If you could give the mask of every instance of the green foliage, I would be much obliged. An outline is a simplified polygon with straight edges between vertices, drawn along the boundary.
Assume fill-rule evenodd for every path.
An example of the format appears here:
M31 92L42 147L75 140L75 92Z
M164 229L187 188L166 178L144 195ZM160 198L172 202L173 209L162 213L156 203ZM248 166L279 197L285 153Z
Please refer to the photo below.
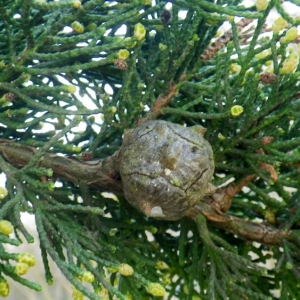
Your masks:
M7 231L0 232L0 296L8 296L7 277L33 289L40 290L38 285L20 277L15 262L20 256L6 252L5 244L20 245L23 236L29 244L34 241L20 220L21 212L27 212L35 215L46 279L49 284L54 280L48 265L48 255L52 258L74 287L73 298L78 299L84 295L91 299L112 299L114 294L119 299L153 299L166 291L168 300L173 296L179 299L273 299L273 290L279 290L282 299L296 299L299 292L299 226L300 216L299 195L300 131L299 114L299 48L295 41L294 30L287 31L300 23L284 11L279 0L275 0L246 8L237 0L211 2L202 0L174 0L169 6L172 18L165 9L167 2L141 0L107 1L99 0L73 1L3 0L0 9L0 137L37 148L27 165L12 165L0 155L0 169L7 177L6 190L1 187L0 220L10 220L16 236L12 238ZM208 129L205 136L213 147L216 166L214 185L220 185L232 180L238 182L248 175L257 174L257 179L233 199L229 214L244 220L270 223L275 228L292 231L293 238L273 247L242 240L223 230L208 226L204 217L200 216L195 221L185 218L177 222L164 222L146 218L128 204L122 196L113 197L81 182L74 183L53 177L51 168L38 167L46 152L79 158L83 152L92 152L95 159L107 158L120 148L124 129L133 127L148 111L160 95L166 96L174 83L177 91L167 106L161 109L161 118L176 123L191 125L200 124ZM268 35L260 35L266 31L266 19L274 7L287 23L278 22ZM245 29L237 23L234 16L257 20L257 25ZM215 36L223 22L230 23L231 29L218 40ZM262 267L272 259L276 261L276 266L269 269ZM124 263L129 269L133 267L133 275L123 271Z

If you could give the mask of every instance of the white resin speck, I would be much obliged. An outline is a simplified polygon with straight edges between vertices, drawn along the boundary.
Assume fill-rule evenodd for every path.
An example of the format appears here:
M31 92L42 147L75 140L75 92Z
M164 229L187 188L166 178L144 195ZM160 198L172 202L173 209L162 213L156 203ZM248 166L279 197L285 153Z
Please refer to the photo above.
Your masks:
M151 211L150 216L151 217L165 217L165 215L164 215L161 207L159 206L154 206Z

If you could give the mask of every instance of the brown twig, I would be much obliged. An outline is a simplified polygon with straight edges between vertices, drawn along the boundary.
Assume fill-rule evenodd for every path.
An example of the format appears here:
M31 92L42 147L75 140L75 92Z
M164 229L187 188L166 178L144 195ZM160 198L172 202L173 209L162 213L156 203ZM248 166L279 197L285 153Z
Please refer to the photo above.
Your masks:
M140 124L146 121L146 120L155 119L161 114L161 109L168 105L171 99L172 98L176 95L176 91L177 85L173 83L172 83L169 88L168 93L167 95L163 94L160 94L153 105L152 106L149 113L147 114L146 118L144 118L140 119L139 124Z
M276 171L273 165L262 162L260 162L260 170L269 172L271 178L273 182L276 182L278 180L278 176ZM257 153L261 155L265 155L264 149L260 148L257 150ZM270 142L271 143L273 140Z
M209 224L222 229L235 235L247 241L255 241L267 245L282 245L282 240L283 238L291 241L295 241L292 231L285 231L277 229L265 223L259 223L231 216L216 209L212 204L211 199L206 198L195 206L189 214L190 217L194 219L200 214L205 216Z
M249 182L253 181L257 176L255 175L249 175L241 181L238 185L234 185L230 184L227 186L223 188L217 189L216 191L211 197L213 200L215 207L219 210L223 212L227 212L231 206L232 200L232 198L240 192L244 186L247 186Z
M194 219L200 214L205 216L209 224L218 227L242 238L248 241L255 241L267 245L282 245L282 238L294 241L294 238L291 231L290 232L279 230L267 224L253 222L228 215L226 212L230 207L232 198L242 190L242 188L257 177L256 175L249 175L237 185L230 185L224 188L217 189L215 193L211 196L203 199L189 212L188 216Z
M121 181L119 179L119 175L117 167L118 151L116 154L104 160L90 161L85 162L79 160L48 153L44 155L42 159L39 161L38 166L52 169L54 173L54 176L72 182L76 184L83 183L105 191L110 191L119 194L123 193ZM36 153L36 149L28 146L5 140L0 140L0 155L7 161L16 168L21 168L27 165L27 164Z

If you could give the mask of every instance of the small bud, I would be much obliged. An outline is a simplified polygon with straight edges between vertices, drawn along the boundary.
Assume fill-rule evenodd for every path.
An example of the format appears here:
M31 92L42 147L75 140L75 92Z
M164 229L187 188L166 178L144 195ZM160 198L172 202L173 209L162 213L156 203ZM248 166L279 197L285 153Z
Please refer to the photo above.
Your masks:
M15 269L15 273L19 276L25 275L28 271L29 269L29 265L27 263L19 262L16 265Z
M76 86L72 85L67 85L66 87L66 91L72 94L74 94L76 92L77 88Z
M145 84L142 82L140 82L139 84L138 82L137 89L141 91L145 89ZM141 108L144 108L144 105L140 103L141 104Z
M193 41L196 42L200 41L200 39L198 35L196 34L194 34L192 38Z
M118 59L126 60L129 56L130 55L129 51L125 49L121 49L120 51L119 49L118 55L117 53Z
M89 271L85 271L87 272L84 272L82 276L82 280L89 283L92 283L95 279L94 275L90 272Z
M24 263L28 265L30 267L31 267L35 266L36 262L36 261L35 257L31 254L27 253L23 253L18 255L18 262L20 263Z
M272 210L267 210L264 216L265 220L271 224L275 224L276 220L275 212Z
M157 283L150 283L146 288L146 289L148 293L153 295L156 296L160 297L165 295L166 292L164 288L161 284Z
M0 296L3 297L7 297L9 295L10 289L8 282L4 279L0 279Z
M230 65L230 74L239 74L241 70L241 66L239 64L235 63L234 63Z
M77 33L80 34L84 32L84 26L80 23L78 21L74 21L71 25L72 29Z
M162 281L164 285L169 285L173 282L172 281L169 274L165 274L162 278Z
M72 296L73 300L82 300L84 299L84 295L73 286L72 287L73 291Z
M262 59L271 54L271 49L266 49L268 50L265 50L255 55L255 58L260 59Z
M283 128L279 127L275 130L279 133L278 134L282 135L286 132L285 131Z
M275 34L277 34L287 26L287 21L281 17L279 17L279 18L275 20L272 26L272 29Z
M162 261L158 261L156 264L156 269L161 270L163 270L168 269L168 265L164 262Z
M236 105L232 107L231 110L231 114L234 118L235 117L239 116L243 113L244 109L243 107L239 105Z
M51 182L48 184L48 190L50 191L54 191L55 189L55 184Z
M163 52L164 51L168 48L167 46L161 43L159 43L159 50Z
M108 110L111 114L115 114L117 110L118 109L114 106L112 106L108 108Z
M287 39L284 41L289 42L293 41L298 38L298 29L295 27L291 27L286 33L285 38Z
M257 0L256 3L256 7L258 11L264 11L268 6L268 0Z
M1 220L0 223L0 233L7 235L12 234L14 230L12 225L9 221L3 220Z
M97 31L97 35L100 37L104 35L106 31L106 28L104 27L100 27Z
M97 24L93 23L91 23L86 27L87 31L90 31L88 32L95 30L97 28Z
M299 56L295 53L291 53L293 54L289 55L287 59L283 62L282 67L280 70L280 74L289 74L295 72L296 69L298 65L299 61Z
M137 40L141 40L145 38L146 32L146 30L144 26L140 23L139 23L135 25L134 30L134 35Z
M222 141L222 140L226 140L226 136L225 138L221 133L218 133L218 139Z
M152 226L150 230L152 234L156 234L158 230L156 227Z
M48 278L46 281L48 286L53 286L54 280L53 282L53 278Z
M121 275L125 276L129 276L133 275L134 271L132 267L130 265L123 263L122 265L121 263L118 270Z
M4 199L4 197L6 197L8 193L7 189L3 187L0 187L0 201Z
M73 7L78 9L79 8L81 7L81 1L77 0L75 0L73 3Z

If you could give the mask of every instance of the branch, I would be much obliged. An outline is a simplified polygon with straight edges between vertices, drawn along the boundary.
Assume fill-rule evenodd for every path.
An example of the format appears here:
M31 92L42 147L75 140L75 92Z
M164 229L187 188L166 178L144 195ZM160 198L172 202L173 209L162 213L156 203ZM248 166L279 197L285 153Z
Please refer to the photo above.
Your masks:
M189 213L189 217L196 219L200 215L204 215L206 218L209 224L222 229L248 241L255 241L267 245L282 245L282 239L286 239L292 241L296 240L291 231L287 231L279 230L265 223L257 223L231 216L220 211L214 208L214 203L211 202L212 198L205 198L198 204Z
M236 185L230 184L226 187L217 189L214 194L201 200L189 213L189 217L193 218L195 221L199 215L204 215L210 224L240 237L248 241L255 241L267 245L282 245L282 239L286 239L297 243L297 239L292 231L287 231L279 230L265 223L261 223L253 222L225 214L229 209L231 205L231 199L241 191L244 186L247 186L248 183L256 179L257 175L249 175L243 179L240 183Z
M155 119L162 113L161 110L163 108L167 106L172 98L176 95L176 93L177 85L173 83L172 82L169 88L168 93L167 95L163 94L160 94L153 105L152 106L149 113L147 114L146 118L143 118L139 120L139 124L140 124L150 119ZM185 77L185 75L184 75L178 80L180 81L184 81Z
M83 162L73 157L67 157L51 154L44 154L42 158L39 161L37 167L42 167L52 169L56 177L72 182L76 184L83 183L94 187L98 189L108 191L117 194L123 194L122 184L119 178L119 174L116 167L117 163L118 152L104 160ZM35 148L25 145L19 144L15 142L0 139L0 155L7 161L15 167L20 168L26 166L33 157L37 151Z
M244 185L256 177L249 176L240 184L235 187L231 186L222 189L218 189L212 196L204 198L189 212L188 216L194 219L201 214L205 216L210 224L225 230L246 240L251 241L256 241L266 245L281 245L283 238L294 242L296 238L291 231L283 231L272 227L264 223L257 223L237 218L224 213L230 206L232 197L238 193ZM119 178L118 167L119 164L118 151L114 155L104 160L83 162L71 157L66 157L50 154L45 154L39 162L38 166L52 169L55 176L60 178L77 184L82 183L89 185L101 190L112 192L118 195L123 195L122 183ZM5 140L0 140L0 155L7 161L15 167L21 168L27 165L29 161L33 158L37 150L35 148Z

